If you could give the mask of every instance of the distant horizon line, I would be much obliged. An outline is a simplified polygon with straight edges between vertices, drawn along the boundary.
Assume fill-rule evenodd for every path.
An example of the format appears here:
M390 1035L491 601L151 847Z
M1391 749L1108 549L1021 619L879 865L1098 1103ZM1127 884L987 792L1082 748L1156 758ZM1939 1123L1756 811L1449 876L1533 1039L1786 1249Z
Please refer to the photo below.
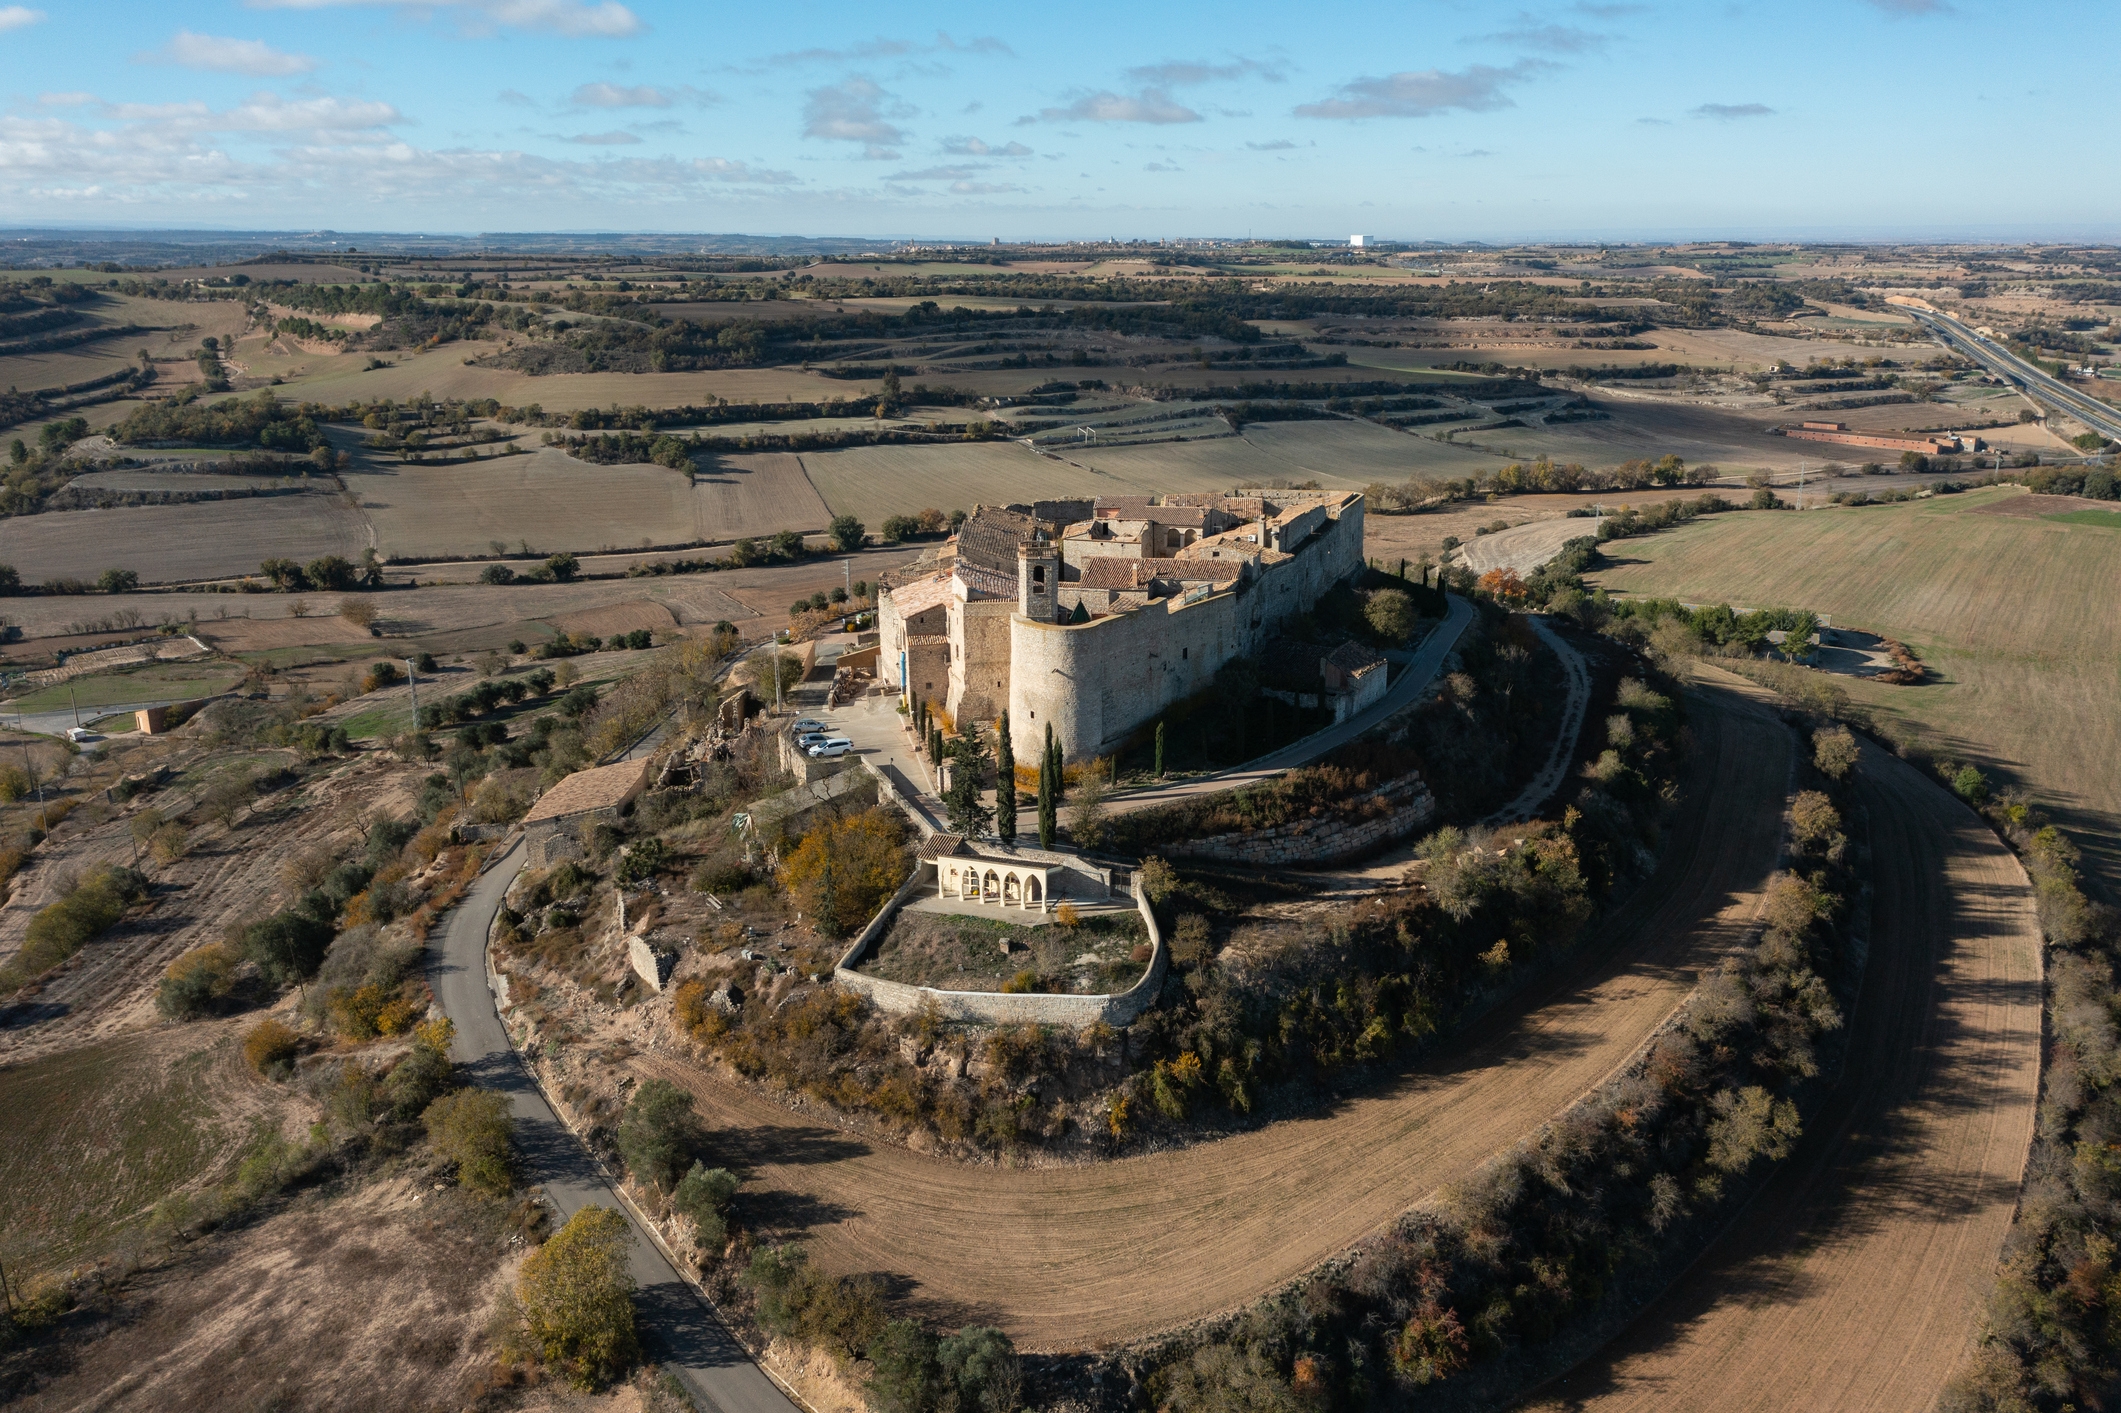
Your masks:
M151 236L261 240L280 238L305 241L428 240L456 243L484 241L740 241L837 245L941 245L987 249L1012 246L1133 245L1208 243L1240 245L1298 241L1348 248L1352 234L1217 234L1069 236L958 236L904 233L825 234L800 232L590 228L537 230L349 229L324 226L220 226L173 223L33 223L0 221L0 242L25 242L40 236L141 238ZM2121 235L2072 234L2056 230L2008 234L1962 230L1891 234L1818 231L1810 233L1648 233L1437 237L1361 232L1366 241L1404 248L1442 248L1538 246L1797 245L2076 245L2121 246ZM327 250L304 250L296 253L331 253Z

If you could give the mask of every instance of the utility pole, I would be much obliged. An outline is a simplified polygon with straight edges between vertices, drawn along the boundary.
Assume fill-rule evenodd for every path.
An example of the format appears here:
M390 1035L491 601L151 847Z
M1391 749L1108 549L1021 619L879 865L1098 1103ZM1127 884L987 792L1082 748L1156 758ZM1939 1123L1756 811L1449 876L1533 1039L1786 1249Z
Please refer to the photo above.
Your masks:
M69 682L69 696L75 729L80 727L80 722L76 692L74 685Z
M418 730L418 723L417 680L414 659L404 659L407 668L409 689L414 730Z

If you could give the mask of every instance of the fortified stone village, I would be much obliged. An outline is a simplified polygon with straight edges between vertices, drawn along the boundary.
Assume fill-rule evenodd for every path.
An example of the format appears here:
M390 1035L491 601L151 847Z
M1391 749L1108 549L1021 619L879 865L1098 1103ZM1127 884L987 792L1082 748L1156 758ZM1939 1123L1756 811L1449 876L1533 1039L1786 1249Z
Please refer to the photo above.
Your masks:
M1172 705L1206 689L1226 662L1267 649L1285 624L1363 566L1364 500L1360 493L1243 489L1235 494L1116 497L979 507L935 557L884 579L879 607L880 680L914 705L927 703L952 721L996 719L1006 709L1018 758L1035 758L1048 729L1071 760L1096 756ZM1352 642L1317 656L1310 706L1330 703L1337 721L1358 712L1384 694L1385 660Z

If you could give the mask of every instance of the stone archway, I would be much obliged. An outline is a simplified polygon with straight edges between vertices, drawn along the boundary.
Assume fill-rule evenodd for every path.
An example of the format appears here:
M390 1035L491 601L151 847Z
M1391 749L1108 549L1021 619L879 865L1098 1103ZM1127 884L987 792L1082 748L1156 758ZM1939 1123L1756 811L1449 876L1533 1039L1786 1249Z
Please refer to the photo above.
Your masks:
M1022 879L1014 870L1005 873L1002 880L1002 893L1000 901L1005 906L1022 904Z
M1040 877L1034 873L1026 877L1024 890L1023 905L1027 908L1035 906L1044 912L1044 891Z

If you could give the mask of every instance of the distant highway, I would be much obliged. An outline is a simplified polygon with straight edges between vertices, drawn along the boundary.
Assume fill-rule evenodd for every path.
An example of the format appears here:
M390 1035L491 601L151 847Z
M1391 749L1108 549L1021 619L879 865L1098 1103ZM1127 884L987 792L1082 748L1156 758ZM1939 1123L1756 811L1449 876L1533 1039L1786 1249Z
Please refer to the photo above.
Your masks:
M2121 411L2052 377L1999 345L1979 335L1952 317L1933 310L1907 307L1907 312L1935 334L1946 345L1966 354L1981 366L2027 392L2038 395L2096 431L2112 439L2121 440Z

